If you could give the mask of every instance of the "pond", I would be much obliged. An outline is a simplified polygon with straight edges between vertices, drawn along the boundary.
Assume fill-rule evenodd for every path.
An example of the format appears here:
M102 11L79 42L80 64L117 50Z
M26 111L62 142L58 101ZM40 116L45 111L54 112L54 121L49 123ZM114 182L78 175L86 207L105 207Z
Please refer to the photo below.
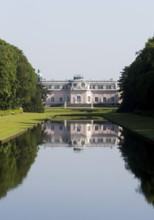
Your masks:
M84 121L65 121L57 121L47 122L33 130L4 145L0 146L0 213L2 220L43 220L41 219L50 220L100 220L104 219L131 220L129 219L152 220L154 217L154 146L129 133L111 122L90 120Z

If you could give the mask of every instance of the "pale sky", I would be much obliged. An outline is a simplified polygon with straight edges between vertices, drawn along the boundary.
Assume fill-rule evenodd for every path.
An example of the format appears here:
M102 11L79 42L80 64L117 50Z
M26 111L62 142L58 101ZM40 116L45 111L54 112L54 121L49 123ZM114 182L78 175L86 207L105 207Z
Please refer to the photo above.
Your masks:
M79 74L83 76L87 79L106 80L113 78L115 80L119 79L120 73L124 67L131 64L135 58L135 52L143 48L146 42L149 38L154 36L154 0L53 0L0 0L0 38L16 46L23 51L29 61L36 70L40 69L45 79L72 79L75 74Z

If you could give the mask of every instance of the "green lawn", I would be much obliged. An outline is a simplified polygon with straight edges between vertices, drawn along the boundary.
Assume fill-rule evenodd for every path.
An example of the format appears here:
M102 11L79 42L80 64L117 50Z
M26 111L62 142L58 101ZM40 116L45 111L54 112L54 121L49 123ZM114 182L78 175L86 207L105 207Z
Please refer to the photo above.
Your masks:
M74 109L52 108L47 108L44 113L21 113L13 115L1 116L0 117L0 141L1 143L13 138L14 137L24 132L47 119L59 120L70 119L74 120L83 119L83 120L88 119L103 120L103 117L130 130L151 140L154 141L154 118L152 117L147 117L134 114L126 113L115 113L115 110L110 108L98 109Z
M63 116L62 115L61 120L66 119L64 118L71 119L72 119L73 115L76 114L75 119L78 119L84 117L86 118L86 114L92 115L94 120L94 118L98 119L102 118L97 114L101 115L100 114L112 111L112 109L85 109L72 109L54 108L47 108L44 113L21 113L13 115L1 116L0 117L0 142L2 143L16 136L21 133L25 132L28 129L32 128L39 123L40 123L47 119L52 119L52 118L56 119L55 117L57 114L57 119L60 119L59 116L63 114L67 115L69 116Z
M138 134L138 135L142 135L144 137L153 141L154 141L154 117L151 117L143 116L131 113L113 113L111 114L104 114L104 117L109 120L110 120L115 123L121 125L121 126L126 128Z

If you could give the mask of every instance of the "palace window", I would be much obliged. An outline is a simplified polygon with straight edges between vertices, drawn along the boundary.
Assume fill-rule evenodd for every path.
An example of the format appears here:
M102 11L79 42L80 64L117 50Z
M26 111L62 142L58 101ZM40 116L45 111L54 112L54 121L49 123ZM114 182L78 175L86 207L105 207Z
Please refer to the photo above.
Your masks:
M91 100L91 97L89 95L88 97L88 102L92 101Z
M70 96L67 96L67 102L70 102Z
M110 129L112 130L110 131L114 131L114 125L112 125Z
M54 88L56 89L60 89L60 85L55 85Z
M63 102L63 97L59 97L59 102Z
M106 126L104 124L103 128L104 132L106 130Z
M67 131L70 131L70 125L67 125Z
M51 98L51 102L54 103L54 97L52 96Z
M103 143L103 138L99 139L98 138L98 143Z
M107 100L106 97L103 97L103 101L105 104Z
M98 85L98 89L103 89L103 85Z
M81 125L79 123L77 126L77 132L80 132L81 130Z
M94 137L92 140L92 143L96 143L96 141Z
M55 143L60 143L60 142L59 138L56 138L55 141Z
M111 143L111 138L106 138L106 143Z
M54 125L51 126L51 131L54 131Z
M90 85L90 89L96 89L96 85Z
M80 103L81 101L81 96L77 96L77 102Z
M59 127L60 132L61 131L63 130L63 126L61 124Z
M106 89L111 89L111 85L106 85Z
M98 125L95 126L95 131L98 131Z
M114 103L115 99L114 101L114 97L111 97L111 102Z
M95 97L95 103L98 103L98 97Z

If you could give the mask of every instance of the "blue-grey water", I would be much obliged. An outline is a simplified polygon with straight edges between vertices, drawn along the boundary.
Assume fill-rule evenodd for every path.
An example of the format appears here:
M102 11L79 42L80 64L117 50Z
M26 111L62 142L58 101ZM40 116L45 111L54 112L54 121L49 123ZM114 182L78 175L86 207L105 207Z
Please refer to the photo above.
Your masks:
M154 217L154 149L152 145L141 140L133 136L110 122L80 121L71 122L65 121L63 122L48 122L35 130L26 134L11 142L0 147L0 218L3 220L53 220L100 220L104 219L113 220L134 220L138 219L143 220L152 220Z

